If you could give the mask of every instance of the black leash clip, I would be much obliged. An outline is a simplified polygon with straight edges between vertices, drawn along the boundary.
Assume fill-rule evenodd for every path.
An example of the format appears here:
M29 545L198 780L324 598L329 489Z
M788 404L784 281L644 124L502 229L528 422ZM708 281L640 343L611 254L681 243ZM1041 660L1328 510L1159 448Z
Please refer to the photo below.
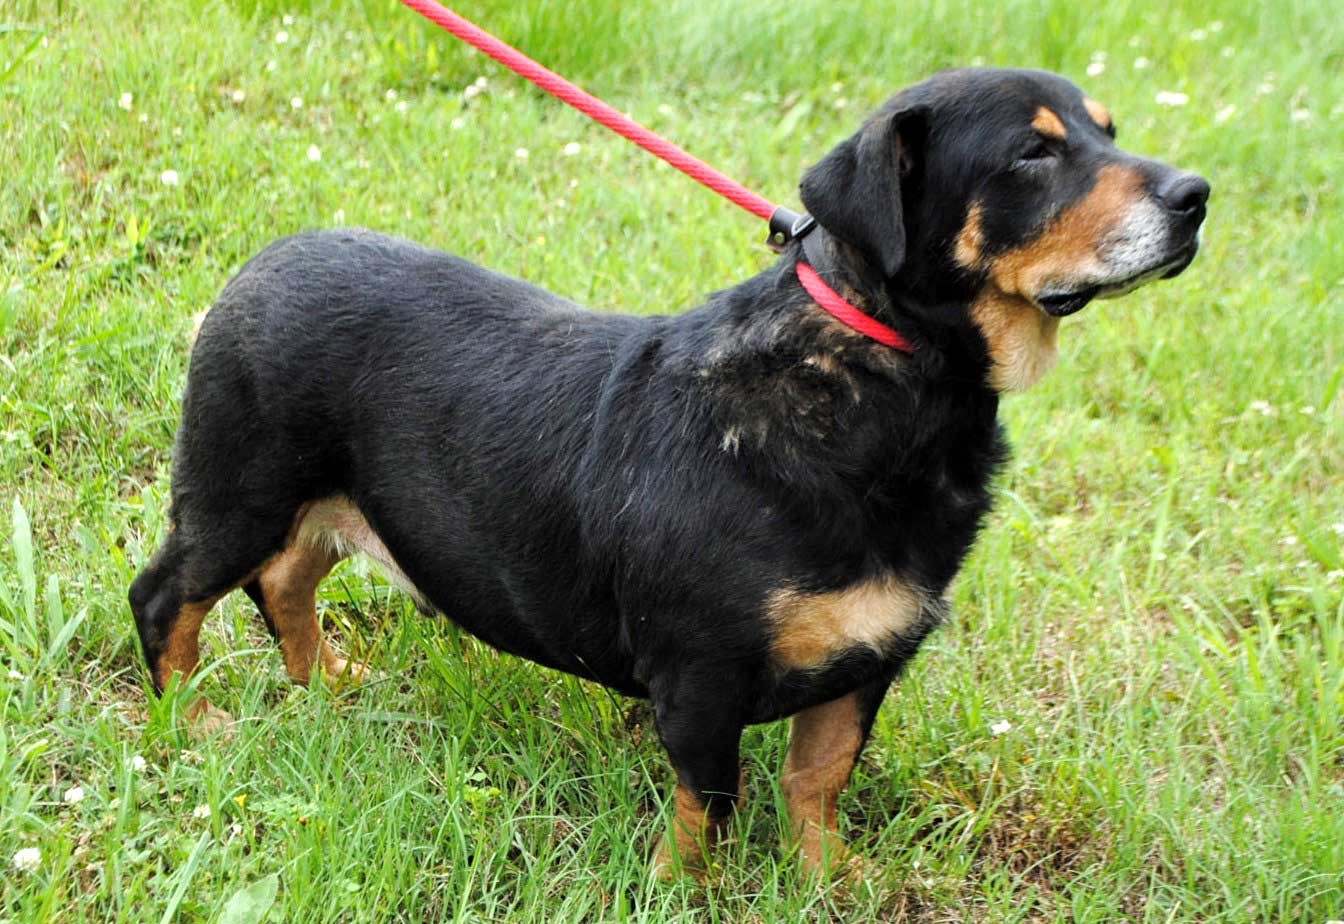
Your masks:
M814 218L805 214L801 215L780 205L771 215L769 222L769 234L766 243L776 253L781 253L787 244L808 234L816 225Z

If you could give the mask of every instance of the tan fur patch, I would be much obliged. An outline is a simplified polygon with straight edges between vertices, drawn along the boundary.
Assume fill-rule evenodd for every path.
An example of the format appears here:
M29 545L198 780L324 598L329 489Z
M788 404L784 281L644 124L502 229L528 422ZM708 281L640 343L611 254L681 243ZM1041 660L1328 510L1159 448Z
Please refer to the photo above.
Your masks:
M1052 278L1075 276L1077 268L1095 259L1102 242L1109 232L1122 222L1131 206L1142 197L1143 177L1133 168L1110 163L1099 170L1096 183L1087 195L1061 212L1036 238L995 258L991 265L991 280L1002 293L1030 298L1040 293Z
M654 868L662 878L669 878L675 870L678 859L684 867L692 869L704 868L703 846L711 846L721 835L727 819L711 819L708 815L706 805L694 791L679 782L676 787L674 799L674 815L671 838L664 836L655 855Z
M1067 129L1062 120L1057 113L1047 107L1041 106L1036 112L1031 124L1034 129L1043 134L1057 138L1067 138Z
M295 683L308 684L313 669L319 661L329 676L336 679L346 671L347 664L332 651L325 641L316 611L316 588L340 558L334 551L309 545L294 544L271 560L260 573L259 579L266 611L276 632L289 676Z
M850 860L850 853L839 833L837 806L839 796L848 783L863 740L857 694L850 695L799 712L792 718L789 748L781 783L787 802L791 825L805 864L813 870L834 869Z
M172 622L156 667L156 678L160 688L165 688L174 673L180 673L184 681L192 676L199 664L199 635L205 618L220 597L214 597L207 600L185 604Z
M1143 179L1134 169L1118 165L1102 166L1093 189L1081 200L1065 209L1034 240L997 256L989 265L989 282L972 307L972 316L988 343L993 365L989 379L996 390L1017 391L1031 386L1052 367L1056 360L1058 319L1047 316L1033 301L1053 280L1077 278L1079 269L1095 262L1104 238L1121 222L1142 193Z
M877 647L916 623L922 611L923 594L893 575L860 582L841 591L813 594L787 589L776 592L768 607L774 627L772 653L777 663L789 668L807 668L819 666L832 656L857 646Z
M983 255L983 208L981 202L975 202L969 208L965 222L955 241L954 257L959 264L968 269L978 268Z
M391 580L418 599L425 599L401 569L383 542L354 503L344 496L334 496L307 505L296 520L293 543L301 545L325 549L342 558L357 553L364 554L379 564Z
M1084 106L1089 115L1097 125L1107 131L1111 131L1113 127L1112 117L1107 107L1092 98L1089 97L1084 99Z
M991 358L990 385L1000 392L1022 391L1034 384L1052 368L1057 360L1057 334L1059 319L1048 316L1028 300L989 289L980 296L972 306L972 317L988 344Z

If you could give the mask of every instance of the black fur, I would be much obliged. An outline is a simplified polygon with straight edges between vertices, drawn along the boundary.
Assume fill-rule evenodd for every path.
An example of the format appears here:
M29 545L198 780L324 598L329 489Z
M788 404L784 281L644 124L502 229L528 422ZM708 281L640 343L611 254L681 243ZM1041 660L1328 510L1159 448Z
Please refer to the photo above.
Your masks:
M677 317L631 317L592 313L536 287L414 244L361 230L299 234L270 245L229 283L206 319L194 349L176 451L172 498L173 533L130 594L146 656L153 665L178 606L228 591L284 546L301 504L335 494L352 498L427 602L490 645L653 701L660 733L683 780L719 811L735 798L740 730L864 688L864 734L887 685L942 616L941 601L990 506L989 481L1005 457L996 393L986 385L987 344L966 310L980 280L950 262L949 247L971 198L1018 143L1022 114L1041 99L1077 109L1078 90L1049 74L981 71L944 75L903 94L803 179L803 199L830 235L831 279L913 342L914 355L899 354L836 325L798 286L795 244L770 268ZM924 616L878 650L857 645L813 669L782 669L772 661L768 600L784 587L804 592L837 591L879 574L893 574L928 593ZM988 233L990 248L1024 238L1046 210L1086 189L1084 162L1074 187L1022 197L1020 225Z

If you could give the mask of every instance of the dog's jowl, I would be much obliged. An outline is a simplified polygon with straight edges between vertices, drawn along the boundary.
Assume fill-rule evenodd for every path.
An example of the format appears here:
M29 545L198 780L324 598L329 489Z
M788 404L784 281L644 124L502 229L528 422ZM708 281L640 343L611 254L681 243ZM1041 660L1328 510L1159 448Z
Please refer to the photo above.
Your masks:
M679 316L630 317L590 312L548 292L433 250L363 230L302 234L276 242L243 267L206 316L193 351L174 463L170 533L129 594L155 687L197 668L199 631L214 601L240 587L256 602L295 681L352 670L324 643L313 603L319 582L344 555L362 551L381 562L424 610L443 614L493 646L652 701L659 734L676 772L675 819L656 860L666 868L703 863L701 848L724 828L739 796L739 739L745 725L794 717L782 784L803 861L830 870L849 860L836 829L836 806L890 682L946 613L945 595L990 505L989 482L1007 452L996 416L1001 393L1030 386L1055 362L1059 320L1090 303L1181 272L1195 256L1209 188L1202 178L1117 149L1111 113L1064 79L1043 72L982 69L946 72L897 95L802 177L801 198L818 223L808 260L835 291L906 338L912 354L885 347L826 314L798 282L799 243L791 244L772 267ZM227 719L203 701L194 708L206 722Z

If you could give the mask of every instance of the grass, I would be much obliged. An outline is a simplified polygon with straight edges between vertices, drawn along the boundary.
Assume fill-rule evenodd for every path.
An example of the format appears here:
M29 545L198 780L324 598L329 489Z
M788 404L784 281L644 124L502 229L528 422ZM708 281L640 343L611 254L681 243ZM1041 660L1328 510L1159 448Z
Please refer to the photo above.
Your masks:
M888 872L875 891L854 895L806 881L778 847L783 725L751 729L745 746L750 798L709 886L652 886L644 875L671 776L642 708L574 680L495 653L414 610L361 565L346 565L323 591L325 621L346 648L371 658L381 677L357 695L289 687L249 603L227 600L205 633L213 664L198 683L242 721L233 742L193 742L176 721L185 698L148 699L124 591L161 536L189 323L249 255L287 231L345 223L377 227L440 246L606 310L675 311L767 264L759 225L386 1L152 3L0 1L0 536L0 920L241 921L404 920L1324 921L1344 917L1344 210L1344 26L1326 1L1110 3L1097 10L1069 2L785 4L474 2L461 10L765 194L790 201L799 173L890 92L938 68L977 61L1061 69L1113 109L1126 147L1202 171L1215 187L1204 253L1185 276L1067 321L1059 370L1004 409L1017 454L999 485L997 511L955 589L956 619L928 645L881 712L873 744L843 805L855 843ZM35 846L41 859L25 873L10 858ZM1162 90L1188 93L1184 107L1156 105ZM483 74L488 87L471 100L461 90Z

